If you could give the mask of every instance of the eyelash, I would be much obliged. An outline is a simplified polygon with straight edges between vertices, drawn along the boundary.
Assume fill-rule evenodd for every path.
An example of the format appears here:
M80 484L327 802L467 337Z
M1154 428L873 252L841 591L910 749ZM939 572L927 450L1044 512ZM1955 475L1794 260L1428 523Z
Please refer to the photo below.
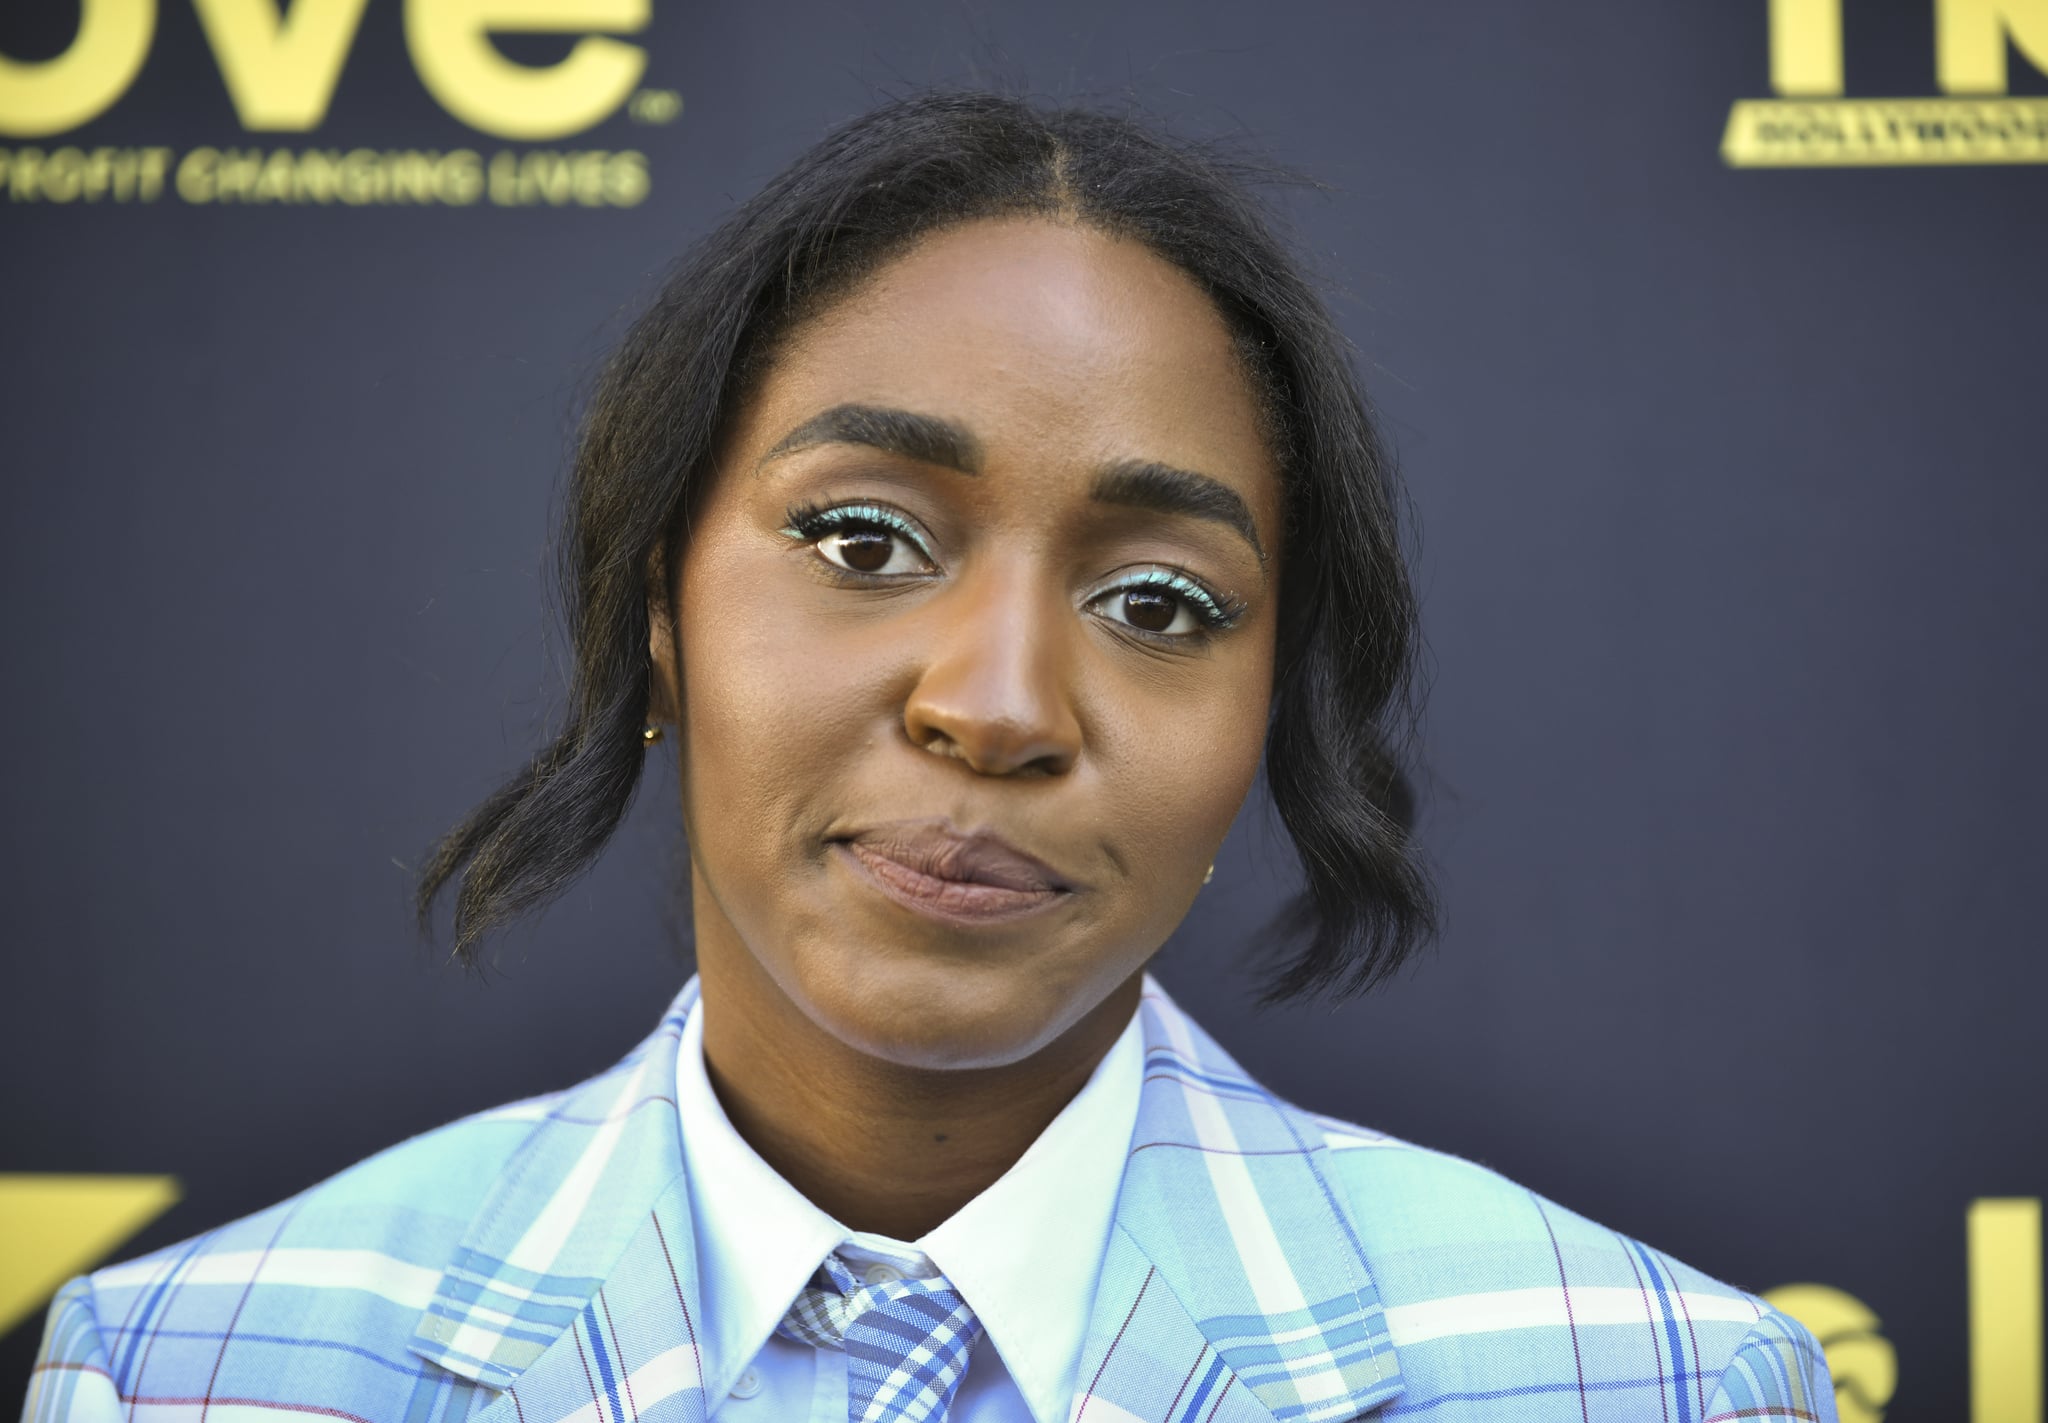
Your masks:
M787 524L780 532L796 540L814 545L832 534L865 529L878 530L903 538L926 562L936 565L937 561L908 519L885 506L866 502L856 502L828 507L816 504L793 505L786 513ZM836 572L855 579L887 575L866 574L831 564Z
M1240 600L1216 594L1185 574L1162 569L1148 569L1112 585L1098 594L1098 598L1131 591L1155 589L1171 593L1183 600L1203 627L1202 632L1191 634L1163 634L1135 628L1129 629L1142 635L1173 640L1227 630L1238 622L1246 608Z
M1156 589L1179 596L1202 626L1196 633L1166 634L1119 623L1122 630L1153 641L1182 642L1196 640L1235 626L1248 608L1242 600L1214 592L1182 572L1154 568L1122 580L1098 592L1090 602L1118 593ZM868 529L879 530L905 539L927 563L938 563L909 520L885 506L865 501L829 506L812 503L790 506L781 534L813 546L834 533ZM851 580L886 579L891 575L867 574L827 562L837 575Z

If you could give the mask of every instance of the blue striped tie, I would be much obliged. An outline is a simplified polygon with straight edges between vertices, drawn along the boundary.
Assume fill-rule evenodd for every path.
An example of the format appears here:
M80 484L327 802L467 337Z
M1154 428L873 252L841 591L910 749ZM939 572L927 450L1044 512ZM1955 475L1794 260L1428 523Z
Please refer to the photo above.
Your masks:
M847 1357L848 1423L943 1423L982 1327L970 1308L942 1275L902 1279L895 1270L875 1273L876 1283L864 1283L837 1252L828 1256L780 1324L777 1333L815 1346L843 1349Z

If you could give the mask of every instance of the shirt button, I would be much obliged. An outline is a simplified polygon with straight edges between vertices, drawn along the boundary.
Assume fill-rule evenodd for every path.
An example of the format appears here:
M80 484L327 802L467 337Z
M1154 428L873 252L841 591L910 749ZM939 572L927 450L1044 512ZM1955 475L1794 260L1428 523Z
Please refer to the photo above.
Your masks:
M753 1397L760 1391L763 1381L758 1369L750 1366L743 1371L730 1389L731 1396L740 1399L747 1399Z
M868 1285L880 1285L900 1281L903 1277L902 1272L887 1264L874 1264L865 1271L863 1278Z

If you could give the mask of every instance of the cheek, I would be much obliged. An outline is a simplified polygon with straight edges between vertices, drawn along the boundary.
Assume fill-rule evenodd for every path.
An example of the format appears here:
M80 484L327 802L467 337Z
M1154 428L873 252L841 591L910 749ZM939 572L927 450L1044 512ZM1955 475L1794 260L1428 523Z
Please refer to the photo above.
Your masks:
M1133 875L1143 881L1157 873L1184 880L1191 864L1196 878L1239 811L1255 777L1262 755L1269 694L1263 659L1252 658L1230 668L1226 678L1197 695L1168 698L1140 695L1129 698L1115 726L1113 754L1106 758L1115 766L1121 841L1129 846Z
M678 590L686 807L690 814L693 850L715 860L768 847L757 837L729 833L734 826L773 824L757 819L765 808L784 804L834 759L842 706L820 674L829 667L806 641L804 623L758 591L772 585L771 571L731 532L711 522L700 526Z

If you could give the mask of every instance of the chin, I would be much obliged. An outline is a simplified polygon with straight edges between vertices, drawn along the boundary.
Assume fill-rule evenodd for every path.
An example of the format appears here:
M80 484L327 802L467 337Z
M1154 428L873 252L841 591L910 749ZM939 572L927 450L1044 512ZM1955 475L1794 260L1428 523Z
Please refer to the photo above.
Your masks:
M1100 1000L1084 987L1063 995L1043 974L1021 965L978 971L963 968L957 960L881 964L867 957L858 968L840 961L817 975L822 981L807 985L807 1012L823 1028L855 1051L901 1066L932 1070L965 1070L1006 1066L1031 1057L1086 1014Z

